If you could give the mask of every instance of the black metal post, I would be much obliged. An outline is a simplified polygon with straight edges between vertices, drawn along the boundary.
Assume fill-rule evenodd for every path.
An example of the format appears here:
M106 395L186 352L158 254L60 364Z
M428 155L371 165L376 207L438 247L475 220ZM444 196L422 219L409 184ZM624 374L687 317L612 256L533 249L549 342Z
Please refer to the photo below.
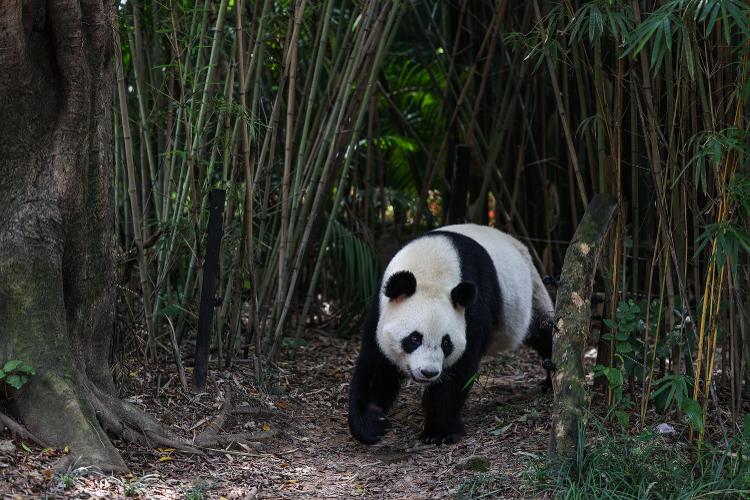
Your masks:
M205 388L207 373L209 353L212 330L214 309L216 305L215 292L217 281L220 246L223 233L223 215L225 200L225 191L220 189L213 189L209 195L209 217L207 231L207 240L205 257L203 269L203 275L196 344L194 356L193 385L196 391L200 392Z
M471 161L471 146L464 144L460 144L455 147L451 184L447 223L454 224L466 222L467 196L469 185L469 173Z

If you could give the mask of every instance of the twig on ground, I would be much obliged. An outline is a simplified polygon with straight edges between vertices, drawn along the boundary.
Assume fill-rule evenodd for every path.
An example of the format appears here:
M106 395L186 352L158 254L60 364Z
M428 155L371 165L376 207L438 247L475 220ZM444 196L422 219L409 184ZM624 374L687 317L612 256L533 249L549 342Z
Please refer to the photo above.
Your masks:
M215 434L202 434L196 438L195 442L197 447L222 446L228 446L234 443L246 443L255 442L272 438L278 435L278 431L274 429L267 431L262 431L239 433Z
M176 335L174 327L170 318L165 315L166 318L170 327L170 338L180 381L184 392L188 392L188 387L185 373L179 349L179 346L176 339Z

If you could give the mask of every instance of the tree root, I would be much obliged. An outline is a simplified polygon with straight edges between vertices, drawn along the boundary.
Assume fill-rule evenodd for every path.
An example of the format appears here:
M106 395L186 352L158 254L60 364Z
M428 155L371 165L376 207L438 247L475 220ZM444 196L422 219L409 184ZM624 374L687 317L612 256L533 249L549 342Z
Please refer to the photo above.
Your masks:
M0 413L0 423L9 429L12 435L17 436L23 439L31 441L43 448L50 446L47 443L31 434L27 429L8 416L1 412Z
M198 444L210 442L212 438L222 432L224 424L229 416L232 412L231 391L227 386L224 390L224 401L220 412L206 428L203 432L196 437L194 441Z
M278 435L278 430L232 433L224 433L223 428L228 418L235 412L231 399L231 392L226 387L224 401L220 411L203 432L196 437L192 443L176 436L166 427L134 406L110 395L93 385L87 385L89 399L96 412L98 418L104 428L129 442L149 447L167 447L190 453L204 454L203 449L207 449L228 446L234 443L250 443L268 439Z
M91 406L102 428L128 442L150 448L164 447L202 455L208 452L221 452L217 448L229 447L233 444L247 444L273 438L279 435L279 431L275 429L267 431L224 433L223 429L229 417L233 414L274 414L275 412L260 408L233 407L230 389L225 389L224 401L220 412L192 442L177 436L167 427L145 413L135 406L108 393L83 377L79 378L82 396ZM89 456L72 453L61 458L55 467L59 472L73 468L94 466L107 471L124 472L123 464L103 462L99 460L91 460ZM36 436L12 418L0 412L0 424L9 428L13 435L32 442L43 448L52 446L43 439Z
M104 429L116 435L129 442L152 448L159 447L173 448L190 453L203 454L203 452L191 445L188 441L178 437L165 426L143 412L133 405L112 396L92 384L86 384L87 396L95 410L97 416Z
M208 425L204 431L197 436L194 440L195 445L203 449L207 449L228 446L234 443L241 443L245 444L271 438L278 434L277 430L251 432L229 433L223 433L223 428L229 416L234 413L247 413L241 410L243 407L234 408L232 404L230 390L226 387L223 405L219 413Z

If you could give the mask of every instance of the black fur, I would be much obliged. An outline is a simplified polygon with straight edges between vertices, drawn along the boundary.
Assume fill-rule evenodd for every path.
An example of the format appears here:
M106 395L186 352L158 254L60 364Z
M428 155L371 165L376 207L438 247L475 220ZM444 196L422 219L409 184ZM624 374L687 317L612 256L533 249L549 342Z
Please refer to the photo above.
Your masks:
M404 296L408 298L415 293L416 287L416 278L410 271L400 271L393 274L389 279L385 287L384 294L392 300Z
M552 356L552 348L554 324L553 320L545 313L535 311L532 317L528 333L524 340L524 344L534 349L542 359L544 367L546 371L546 378L542 385L543 389L548 390L552 388L551 372L555 369L554 364L551 360Z
M461 306L465 308L471 305L475 302L477 293L476 288L472 282L465 281L458 284L451 292L451 299L454 307Z
M364 333L362 341L362 350L357 360L350 388L348 422L351 434L359 441L366 444L374 444L391 428L385 414L390 408L398 393L402 375L394 364L383 355L377 345L375 334L379 317L379 293L383 282L378 285L378 293L373 297L364 326Z
M468 395L472 379L477 372L481 358L491 343L493 333L499 325L501 314L501 293L495 269L490 256L482 246L467 236L450 232L434 231L421 237L444 236L450 240L458 253L461 269L461 281L474 284L475 299L465 310L467 343L465 352L454 365L446 369L438 382L430 385L425 389L422 402L425 414L425 426L421 437L426 443L449 444L458 441L463 434L464 428L461 412ZM348 421L351 434L362 443L371 444L378 441L390 427L385 415L397 396L402 376L397 367L381 353L376 341L376 330L379 318L380 296L377 292L372 300L364 328L361 353L358 358L350 388L349 414ZM462 299L468 298L462 293Z
M421 333L415 331L413 332L402 340L402 348L405 352L410 354L416 350L422 343L423 337Z
M443 338L441 344L441 348L443 352L444 357L447 358L453 352L454 348L454 347L449 335L445 334Z

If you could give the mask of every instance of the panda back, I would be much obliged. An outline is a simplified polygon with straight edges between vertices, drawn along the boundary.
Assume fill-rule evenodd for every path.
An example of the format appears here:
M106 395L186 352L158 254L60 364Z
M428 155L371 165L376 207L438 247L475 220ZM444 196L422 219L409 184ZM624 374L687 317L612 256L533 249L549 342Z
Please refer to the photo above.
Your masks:
M526 336L532 315L533 277L536 272L526 247L513 237L492 227L472 224L442 226L438 231L461 234L473 240L481 246L489 255L493 265L493 269L479 270L482 272L495 273L499 289L500 303L497 307L500 313L499 327L495 334L493 350L505 350L517 348ZM462 253L459 248L459 259L467 258Z

